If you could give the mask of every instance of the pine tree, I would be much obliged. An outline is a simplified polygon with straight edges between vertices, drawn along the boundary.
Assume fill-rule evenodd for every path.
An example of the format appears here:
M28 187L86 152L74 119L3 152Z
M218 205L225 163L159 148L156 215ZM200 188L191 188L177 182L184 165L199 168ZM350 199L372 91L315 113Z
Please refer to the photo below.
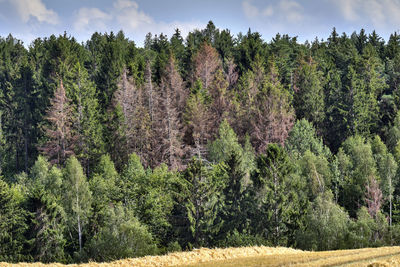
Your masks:
M294 122L294 111L290 105L289 94L282 86L277 79L277 74L272 66L267 79L264 83L255 97L254 104L251 114L251 128L250 135L257 153L262 153L270 143L278 143L283 145Z
M217 70L221 68L221 62L219 58L218 52L210 45L208 43L204 42L195 56L193 61L194 67L194 72L192 85L198 78L202 83L205 89L208 89L214 79L214 76Z
M184 247L191 246L207 246L211 241L211 237L216 234L220 226L215 224L216 217L218 213L217 206L226 177L225 172L221 170L219 165L208 166L202 161L194 157L183 173L182 179L186 185L182 193L184 197L183 204L177 202L177 205L184 205L180 215L183 219L185 224L182 228L179 234Z
M165 75L162 76L161 83L157 98L157 112L155 115L154 128L155 134L153 142L155 165L159 165L163 162L167 162L168 166L172 169L178 169L182 167L181 159L183 155L182 130L182 122L183 108L185 104L186 94L183 84L183 82L175 66L175 61L173 57L172 56L166 66Z
M112 153L113 159L116 162L117 166L122 166L127 159L129 154L134 152L140 155L146 163L150 160L150 144L149 140L152 134L151 129L151 120L148 109L146 107L143 90L137 88L132 77L128 76L128 70L124 69L118 85L118 89L113 96L113 115L110 119L109 123L110 125L111 137L114 141L114 152Z
M7 183L0 179L0 207L1 205L0 214L1 218L0 223L0 260L5 262L10 261L18 262L23 260L23 248L25 244L24 234L27 229L26 220L26 211L22 208L20 203Z
M245 228L246 222L245 223L246 213L243 203L244 193L246 186L246 172L243 166L243 155L237 151L232 150L226 162L226 172L228 176L228 180L223 190L223 196L221 199L223 202L218 215L217 220L222 220L221 227L218 233L219 239L225 239L227 235L232 234L236 231L242 232Z
M232 108L231 105L231 96L227 90L229 85L225 79L222 71L219 69L215 75L215 78L212 84L209 88L209 93L212 99L212 103L210 107L210 111L213 117L213 126L211 130L212 135L216 134L219 126L224 119L230 118L230 113Z
M299 66L295 73L294 78L294 106L296 113L297 118L300 119L304 118L313 124L318 129L322 129L325 113L324 114L325 107L324 101L325 99L324 92L322 86L322 81L321 81L323 77L321 72L317 71L317 66L312 60L312 58L308 58L309 62L304 61L300 62Z
M304 186L299 179L295 176L293 166L283 148L277 144L269 144L266 149L265 154L260 154L256 160L256 168L251 175L253 185L251 189L254 200L253 205L248 215L254 218L252 222L254 233L260 233L275 245L287 245L293 242L294 234L298 228L307 202L304 198L303 191Z
M71 117L72 113L69 99L66 95L62 80L57 88L51 101L51 105L45 117L49 124L45 126L44 131L47 140L45 142L39 149L49 158L51 163L62 166L69 155L74 155L74 149L76 142L76 137L72 130L73 118Z
M74 67L66 84L67 92L70 96L72 109L75 119L74 125L72 125L75 131L78 146L75 147L75 153L82 162L88 176L91 172L91 161L97 161L104 149L103 136L103 130L100 123L99 108L98 102L96 96L96 89L94 83L90 81L89 76L85 68L78 63Z
M185 135L188 140L185 142L191 146L191 148L189 152L191 157L195 155L199 158L203 158L207 153L206 149L206 145L208 140L211 136L212 120L212 114L210 113L209 100L209 96L206 90L203 86L200 80L198 80L195 85L188 99L186 104L186 108L184 116L186 127L185 129L186 131Z
M33 256L35 261L47 262L60 262L65 261L65 253L64 249L66 242L66 240L64 236L65 224L66 219L64 210L57 201L55 196L47 193L43 187L38 187L30 190L32 190L27 202L28 211L32 212L32 216L29 221L29 238L32 238L33 242L30 248L30 252Z

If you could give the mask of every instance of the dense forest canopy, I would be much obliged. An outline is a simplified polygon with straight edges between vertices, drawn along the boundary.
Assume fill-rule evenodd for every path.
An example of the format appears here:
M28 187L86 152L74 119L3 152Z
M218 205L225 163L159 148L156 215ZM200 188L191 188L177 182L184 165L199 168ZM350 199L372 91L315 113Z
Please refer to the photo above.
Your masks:
M147 34L143 49L122 33L94 33L89 41L81 44L66 34L35 40L27 47L10 35L0 41L0 261L78 262L91 260L106 261L204 246L217 247L265 244L319 250L400 244L400 87L400 35L394 32L386 43L374 30L371 34L361 30L350 35L337 33L334 28L327 40L298 43L296 37L278 34L269 41L263 40L260 34L252 31L234 36L227 30L220 30L210 21L205 29L192 31L184 40L178 28L173 36Z

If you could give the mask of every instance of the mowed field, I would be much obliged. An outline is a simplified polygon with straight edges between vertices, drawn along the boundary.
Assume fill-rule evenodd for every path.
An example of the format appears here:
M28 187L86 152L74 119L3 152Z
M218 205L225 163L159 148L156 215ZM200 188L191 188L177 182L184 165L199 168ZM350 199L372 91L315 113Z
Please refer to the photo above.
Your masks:
M297 250L288 248L256 247L246 247L244 248L210 249L205 248L199 249L188 252L173 253L162 256L149 256L141 258L128 259L120 260L108 263L95 263L63 265L63 264L22 263L16 264L0 263L0 267L17 266L31 267L58 266L79 266L84 267L107 266L197 266L219 266L223 267L228 266L400 266L400 247L365 248L365 249L312 252Z

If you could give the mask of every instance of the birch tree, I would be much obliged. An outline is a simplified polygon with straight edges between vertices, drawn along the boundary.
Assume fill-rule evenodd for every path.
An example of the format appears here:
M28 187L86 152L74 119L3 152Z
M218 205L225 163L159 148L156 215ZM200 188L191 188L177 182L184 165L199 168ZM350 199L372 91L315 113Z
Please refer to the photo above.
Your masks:
M92 196L86 176L84 175L82 167L77 159L73 156L67 160L64 172L64 205L68 215L70 237L72 238L73 232L78 234L79 251L81 254L83 245L82 242L82 238L85 226L88 222L89 215L91 210L91 202Z

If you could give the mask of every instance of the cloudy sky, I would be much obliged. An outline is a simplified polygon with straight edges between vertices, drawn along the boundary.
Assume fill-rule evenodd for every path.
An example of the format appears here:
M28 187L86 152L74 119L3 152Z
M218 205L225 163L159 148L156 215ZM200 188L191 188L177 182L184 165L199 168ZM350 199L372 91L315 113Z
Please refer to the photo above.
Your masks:
M265 40L269 41L277 33L287 33L292 36L298 36L300 41L312 40L317 36L326 39L334 26L339 33L344 32L350 34L363 28L369 33L374 29L387 40L389 34L400 30L400 0L244 0L104 0L0 0L0 36L4 37L11 33L28 45L35 37L44 37L54 34L61 34L65 31L80 41L86 41L94 31L105 32L123 30L127 36L141 46L147 31L155 34L164 33L170 37L176 27L180 28L183 35L196 28L200 29L204 28L208 21L212 20L219 29L229 28L234 35L240 32L247 32L248 28L260 32Z

